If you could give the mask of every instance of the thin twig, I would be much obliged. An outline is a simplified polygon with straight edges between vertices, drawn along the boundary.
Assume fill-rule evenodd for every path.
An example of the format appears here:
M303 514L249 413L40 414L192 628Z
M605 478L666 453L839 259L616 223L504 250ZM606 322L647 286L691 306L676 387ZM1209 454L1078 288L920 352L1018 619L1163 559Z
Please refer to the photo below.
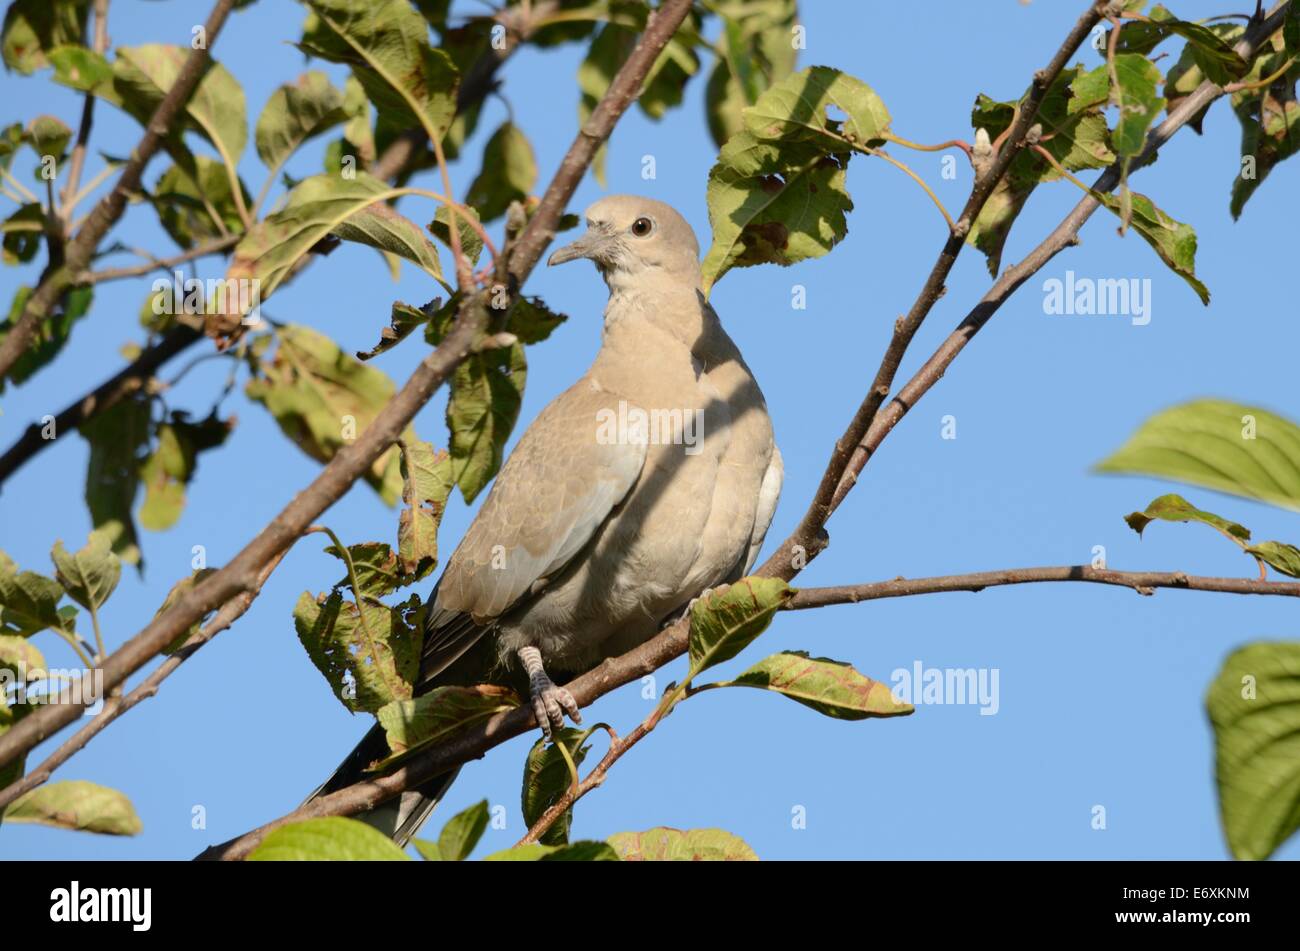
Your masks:
M55 771L111 723L139 703L155 695L164 680L214 636L227 628L243 615L283 557L282 553L265 566L253 590L231 600L193 637L155 669L144 681L124 696L114 695L104 700L104 707L93 719L65 741L38 766L14 783L0 790L0 810L22 795L47 781Z

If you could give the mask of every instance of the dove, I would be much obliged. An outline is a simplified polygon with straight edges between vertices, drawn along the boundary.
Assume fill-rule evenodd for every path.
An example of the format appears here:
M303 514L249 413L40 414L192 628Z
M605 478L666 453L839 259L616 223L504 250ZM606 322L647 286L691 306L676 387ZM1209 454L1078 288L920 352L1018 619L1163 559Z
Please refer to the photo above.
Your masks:
M583 259L592 261L609 289L600 349L587 372L543 409L521 437L435 587L427 622L417 694L443 684L503 674L526 677L533 712L547 737L581 716L573 697L554 677L581 672L646 641L708 591L742 578L754 564L775 511L784 474L763 392L702 292L698 241L686 220L666 203L642 197L617 195L599 199L586 210L586 234L550 255L549 266ZM454 772L404 795L377 825L403 845L437 803ZM360 769L386 752L382 732L373 731L315 796L356 781Z

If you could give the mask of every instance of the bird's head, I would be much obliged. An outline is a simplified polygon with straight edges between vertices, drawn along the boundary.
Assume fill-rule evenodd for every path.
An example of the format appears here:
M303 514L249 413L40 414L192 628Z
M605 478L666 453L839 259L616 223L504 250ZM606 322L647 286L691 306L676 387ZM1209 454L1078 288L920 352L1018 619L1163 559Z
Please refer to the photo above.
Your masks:
M550 266L581 258L592 259L611 287L633 285L644 279L656 280L666 277L697 287L700 278L699 247L693 231L684 218L668 205L657 200L629 195L616 195L603 198L589 206L585 213L587 231L580 238L556 250L547 261Z

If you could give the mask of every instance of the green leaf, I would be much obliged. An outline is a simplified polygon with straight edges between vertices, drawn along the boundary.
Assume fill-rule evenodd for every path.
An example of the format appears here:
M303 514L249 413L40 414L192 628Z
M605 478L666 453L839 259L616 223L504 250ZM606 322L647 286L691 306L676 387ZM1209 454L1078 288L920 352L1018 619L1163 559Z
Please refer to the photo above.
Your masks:
M182 597L198 584L218 570L209 566L195 571L172 586L161 605L155 613L154 619L160 617L176 604ZM200 631L203 623L203 617L195 621L163 650L164 654L169 656L176 653Z
M64 629L64 622L58 611L58 603L64 592L57 581L32 571L17 571L10 563L7 569L0 572L0 634L27 637L46 628Z
M367 361L393 348L413 332L428 322L431 316L441 304L441 298L436 298L420 309L401 302L394 302L391 309L390 326L381 329L379 342L369 350L356 352L358 360Z
M424 861L444 861L437 843L435 842L418 838L411 838L410 843L417 851Z
M1282 574L1296 578L1300 578L1300 548L1290 544L1274 541L1266 541L1254 546L1247 547L1245 551L1266 563Z
M8 633L0 634L0 673L12 674L9 683L15 678L23 681L34 679L33 673L46 671L47 667L42 653L28 637ZM2 713L0 715L0 725L4 722ZM0 605L0 619L4 608ZM5 699L0 695L0 704Z
M120 792L88 781L75 780L48 783L22 795L4 810L4 819L8 822L33 823L58 828L112 835L138 835L143 829L142 823L129 799Z
M205 138L217 151L227 169L233 174L247 141L246 101L241 85L222 65L214 61L206 70L186 105L187 124ZM115 89L131 113L140 121L147 122L160 101L176 80L191 50L179 46L156 44L119 49L115 65Z
M1197 521L1211 526L1235 543L1241 545L1250 539L1251 532L1241 525L1195 507L1179 495L1167 494L1154 499L1143 512L1134 512L1124 517L1126 522L1140 537L1148 524L1155 520L1180 522Z
M1119 450L1096 466L1099 471L1145 475L1171 479L1269 503L1300 512L1300 426L1260 408L1216 400L1197 400L1162 411L1148 419Z
M281 85L272 93L257 121L254 133L256 151L264 164L274 172L307 140L349 120L350 116L344 105L343 93L334 87L323 72L312 70L301 74L294 83Z
M5 66L24 75L28 75L50 64L45 54L61 44L80 44L83 39L91 5L90 0L13 0L6 11L0 41Z
M30 262L37 255L45 236L45 214L40 204L29 203L21 206L0 225L0 232L3 236L1 256L5 265L14 266ZM11 325L14 321L12 314L5 326ZM31 291L22 297L24 306Z
M353 73L378 111L376 139L388 141L416 124L422 127L432 139L442 139L454 116L459 73L448 54L428 44L428 26L406 0L376 0L362 4L351 0L307 0L311 12L303 32L301 47L308 54L352 67Z
M828 253L848 232L846 213L854 208L845 183L846 154L823 154L798 142L793 149L765 146L745 131L729 140L708 178L707 199L713 239L702 265L705 294L729 269L771 263L786 266Z
M1146 22L1127 23L1119 37L1118 50L1123 53L1145 55L1150 52L1166 38L1173 35L1181 36L1188 41L1187 50L1201 68L1216 84L1224 85L1245 75L1249 66L1224 37L1221 29L1216 29L1217 25L1204 25L1179 19L1158 3L1151 11Z
M185 502L185 490L194 476L198 453L222 445L231 431L231 421L217 419L215 412L200 422L190 422L183 413L175 412L171 422L161 424L157 429L157 441L151 453L141 466L140 474L145 490L145 498L139 514L140 524L146 529L160 531L170 528L180 518Z
M1195 258L1197 247L1196 233L1190 225L1176 221L1162 211L1144 194L1131 192L1131 224L1155 251L1164 263L1189 284L1204 304L1208 305L1211 293L1195 275ZM1123 219L1125 209L1123 199L1112 194L1096 193L1107 208Z
M1163 78L1157 66L1143 56L1126 52L1115 57L1115 71L1118 84L1112 91L1119 114L1111 137L1114 151L1122 157L1134 157L1144 149L1147 132L1166 102L1156 92Z
M462 861L467 859L486 829L489 818L488 801L485 799L467 808L448 821L441 831L438 841L438 853L443 861Z
M279 344L273 358L260 360L257 375L249 380L244 390L250 398L263 404L275 418L282 431L311 458L326 463L369 425L397 391L393 381L382 371L358 361L343 353L330 339L305 326L289 324L277 330ZM379 457L366 474L366 480L390 506L400 497L402 485L397 448L392 447ZM414 439L414 433L408 428L402 439Z
M816 65L791 75L771 87L742 115L746 130L757 139L809 141L828 151L843 150L845 140L864 145L878 145L884 143L880 136L889 130L890 116L882 100L868 85L839 70ZM842 121L829 117L827 108L835 108L846 116Z
M1233 94L1231 103L1242 127L1241 163L1233 180L1230 209L1234 218L1239 217L1247 201L1277 165L1300 152L1300 104L1297 100L1297 84L1300 80L1300 61L1296 61L1278 80L1262 88L1241 90ZM1256 83L1283 68L1297 53L1284 48L1269 55L1260 55L1247 78Z
M392 607L363 600L361 609L336 592L316 600L304 591L294 610L295 629L313 663L329 682L334 693L350 711L375 712L394 702L412 697L412 684L418 672L423 613L419 597L414 595L405 603Z
M265 300L275 291L301 257L329 234L396 254L416 264L445 286L436 248L419 227L385 204L388 199L411 193L411 189L391 188L362 172L350 179L335 175L316 175L298 184L289 195L284 207L253 227L236 248L227 277L259 280L261 300Z
M1287 12L1283 25L1282 35L1284 40L1285 50L1288 54L1300 56L1300 6L1292 3Z
M719 148L734 134L744 128L742 110L751 105L775 82L785 79L793 71L797 54L790 37L796 14L796 3L792 0L777 0L769 3L757 4L735 3L714 5L723 22L721 42L724 55L719 55L708 80L705 97L706 114L711 135Z
M598 727L583 730L564 728L554 732L552 743L542 736L535 742L526 759L522 785L522 809L525 825L531 828L569 789L572 783L572 776L560 747L567 751L575 766L581 766L590 748L586 741ZM543 834L540 841L547 845L562 845L567 843L573 816L571 807Z
M343 817L325 817L305 820L278 828L270 832L248 856L249 861L410 861L410 857L381 832L359 820Z
M47 59L54 69L54 81L82 92L91 92L103 98L112 98L111 89L114 77L114 68L104 56L83 46L75 45L55 46L47 51Z
M537 182L537 167L531 145L522 130L508 120L500 126L485 145L480 173L472 183L467 194L466 203L474 208L483 221L491 221L503 215L512 201L525 201Z
M54 116L42 115L30 121L26 133L27 140L38 156L53 156L61 163L72 137L72 130L61 120Z
M485 856L484 861L619 861L618 855L610 845L603 842L588 840L582 840L563 846L551 846L534 843L514 847Z
M609 837L608 842L623 861L757 861L758 857L742 839L721 829L704 829L682 830L666 827L658 827L642 832L619 833Z
M348 559L333 545L326 547L325 552L338 558L346 564L351 560L361 591L355 594L372 599L377 599L387 595L405 583L396 555L387 543L368 542L347 546ZM336 588L350 587L350 577L346 574L335 584Z
M887 685L864 676L848 664L825 658L813 658L804 652L781 652L766 658L723 686L742 686L774 691L832 718L849 720L906 715L914 712L914 707L897 699Z
M87 419L80 427L81 434L91 444L87 469L85 495L94 528L104 530L112 541L113 550L124 562L137 565L141 559L132 512L140 481L140 465L149 441L150 399L134 395Z
M112 551L111 539L108 533L101 531L91 531L86 545L74 554L68 554L61 541L56 541L51 556L56 568L56 579L73 601L90 610L96 610L106 602L115 589L120 579L121 568L119 559Z
M458 366L453 376L446 417L449 432L453 476L467 504L471 502L499 470L505 445L518 416L526 381L527 365L522 344L517 342L507 347L500 347L473 354Z
M1110 147L1110 134L1102 108L1109 99L1109 79L1105 65L1087 73L1078 66L1064 69L1044 95L1035 121L1044 131L1042 146L1061 166L1070 171L1104 168L1117 158ZM1060 172L1035 150L1025 149L1016 156L968 233L967 242L986 254L990 273L995 276L999 272L1002 252L1011 227L1037 185L1061 179ZM980 94L972 112L972 127L983 130L993 142L1010 126L1015 114L1016 102L999 102Z
M567 315L550 310L539 297L519 297L509 315L509 329L521 343L532 345L546 340L557 327L568 319Z
M484 247L482 238L474 227L465 220L467 211L477 222L479 214L473 207L457 211L457 228L462 252L474 267L477 263ZM450 223L451 213L447 205L443 204L438 208L434 219L427 226L430 233L450 249Z
M222 164L199 154L192 157L193 165L186 168L174 163L158 179L150 198L165 230L181 247L186 249L221 238L226 234L239 234L243 229L243 224L227 170ZM252 202L241 181L239 185L245 208ZM219 220L224 229L217 226Z
M74 288L66 293L55 305L54 313L39 323L32 340L3 379L20 385L55 358L61 351L71 334L73 326L87 314L93 299L93 289L87 286ZM23 286L15 293L7 319L0 326L0 341L6 336L10 328L16 324L32 292L31 287ZM0 389L4 383L0 379Z
M690 637L690 672L694 675L734 657L767 628L776 612L796 592L785 581L775 578L747 577L695 601L691 608Z
M1206 705L1216 739L1216 776L1222 820L1229 847L1236 858L1248 860L1266 859L1300 827L1300 641L1250 643L1229 655L1208 691Z
M428 576L437 565L437 533L447 500L454 484L450 456L446 451L436 450L428 443L417 441L401 445L404 508L399 519L398 538L399 560L403 572L414 580Z
M508 688L487 683L473 686L441 686L417 697L391 703L378 710L377 717L393 753L399 756L439 741L471 724L519 706L519 698ZM387 767L395 758L391 757L380 764Z

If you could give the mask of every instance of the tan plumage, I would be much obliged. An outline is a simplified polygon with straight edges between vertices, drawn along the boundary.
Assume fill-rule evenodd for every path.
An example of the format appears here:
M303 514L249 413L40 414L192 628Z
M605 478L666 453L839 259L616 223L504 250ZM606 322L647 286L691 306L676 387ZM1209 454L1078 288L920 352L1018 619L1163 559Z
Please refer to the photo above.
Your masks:
M496 659L527 671L537 720L548 734L562 726L565 712L578 723L579 712L569 693L552 682L543 666L573 674L643 642L705 590L743 577L754 562L772 518L782 482L782 466L762 392L700 289L699 245L687 221L662 202L631 196L610 196L587 209L587 234L551 255L551 265L582 257L593 260L610 288L600 351L588 371L537 415L502 468L483 506L446 565L429 617L419 691L468 673L452 667L487 633L494 637ZM375 819L400 842L412 835L451 780L443 776ZM609 421L632 418L636 411L698 422L698 428L677 427L678 442L656 438L666 433L610 430ZM347 762L323 789L339 788L350 768ZM349 762L374 758L373 751L359 749ZM382 734L365 740L382 751Z

